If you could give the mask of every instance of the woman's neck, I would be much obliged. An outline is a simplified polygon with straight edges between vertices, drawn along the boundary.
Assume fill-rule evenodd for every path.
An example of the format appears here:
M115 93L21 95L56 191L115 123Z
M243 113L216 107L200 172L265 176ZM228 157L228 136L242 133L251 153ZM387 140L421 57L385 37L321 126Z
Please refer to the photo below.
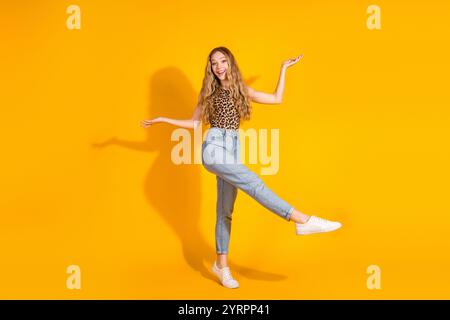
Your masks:
M226 81L221 81L220 86L224 89L229 89L229 83L226 79Z

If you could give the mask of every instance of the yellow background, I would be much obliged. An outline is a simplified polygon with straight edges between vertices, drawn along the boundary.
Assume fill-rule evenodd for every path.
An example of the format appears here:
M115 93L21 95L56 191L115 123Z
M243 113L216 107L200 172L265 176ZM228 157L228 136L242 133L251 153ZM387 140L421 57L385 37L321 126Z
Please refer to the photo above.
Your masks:
M448 79L450 68L448 44L450 9L448 1L203 1L1 1L1 107L0 298L127 299L332 299L450 298L450 214L448 198L450 121ZM172 125L160 125L144 129L139 121L159 116L185 119L191 116L204 74L207 55L214 46L227 46L234 54L245 79L257 90L271 92L276 88L281 62L303 52L305 58L287 70L283 105L253 105L252 120L242 128L280 129L280 170L275 176L261 176L268 186L301 211L344 223L342 229L333 233L300 237L295 235L293 224L284 222L240 190L236 203L230 247L230 267L242 288L231 291L220 286L209 270L215 256L214 239L216 179L200 165L173 165L170 160ZM66 268L70 265L81 266L81 290L66 289ZM66 8L73 3L81 7L81 30L68 30ZM381 30L368 30L366 9L371 3L381 7ZM368 265L381 267L381 290L369 290L366 286ZM259 174L260 165L250 165Z

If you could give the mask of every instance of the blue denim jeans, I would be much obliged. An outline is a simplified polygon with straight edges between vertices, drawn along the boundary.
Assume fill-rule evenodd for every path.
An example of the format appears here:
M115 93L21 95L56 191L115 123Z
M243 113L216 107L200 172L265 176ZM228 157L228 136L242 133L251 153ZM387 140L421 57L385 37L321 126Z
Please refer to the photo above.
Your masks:
M216 248L216 253L221 254L227 254L230 240L232 216L238 188L242 190L266 208L289 222L294 207L281 198L268 188L261 178L242 163L240 158L241 154L240 149L239 132L238 130L210 127L202 144L202 164L208 171L216 175L217 185L216 224L215 228Z

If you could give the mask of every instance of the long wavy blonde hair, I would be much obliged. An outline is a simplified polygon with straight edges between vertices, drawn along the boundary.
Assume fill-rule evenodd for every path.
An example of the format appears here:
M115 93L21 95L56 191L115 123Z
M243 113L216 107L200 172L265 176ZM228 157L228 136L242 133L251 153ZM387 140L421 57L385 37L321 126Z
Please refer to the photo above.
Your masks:
M224 54L228 63L227 75L230 85L229 84L230 96L239 111L241 120L250 120L251 108L250 101L248 94L247 88L243 81L238 65L231 51L225 47L221 46L215 48L209 53L205 70L205 74L201 91L200 93L202 109L202 120L205 125L210 124L210 120L215 108L213 101L220 87L220 81L216 76L212 70L211 56L218 51Z

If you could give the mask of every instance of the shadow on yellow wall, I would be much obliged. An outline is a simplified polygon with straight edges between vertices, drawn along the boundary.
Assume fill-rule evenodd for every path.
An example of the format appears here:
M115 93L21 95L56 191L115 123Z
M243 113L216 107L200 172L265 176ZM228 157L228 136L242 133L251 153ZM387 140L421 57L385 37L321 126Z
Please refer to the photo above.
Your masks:
M114 137L100 143L93 143L94 148L103 148L111 146L118 146L135 151L150 152L156 152L157 156L146 174L143 190L148 204L154 209L173 231L180 241L186 262L192 269L198 271L206 278L216 281L209 269L215 258L215 250L204 237L200 228L201 203L202 199L201 172L202 168L199 164L185 165L174 165L170 158L172 146L170 138L172 132L176 127L164 124L149 126L145 141L132 141ZM149 96L148 115L149 119L161 116L178 119L186 119L191 117L198 96L191 83L182 71L174 67L168 67L155 72L151 77L149 83ZM245 277L254 279L278 281L283 280L287 276L261 271L236 264L231 261L235 270ZM245 81L248 85L253 83L258 77L254 76ZM163 240L159 243L153 245L165 245ZM215 212L215 207L208 212Z

